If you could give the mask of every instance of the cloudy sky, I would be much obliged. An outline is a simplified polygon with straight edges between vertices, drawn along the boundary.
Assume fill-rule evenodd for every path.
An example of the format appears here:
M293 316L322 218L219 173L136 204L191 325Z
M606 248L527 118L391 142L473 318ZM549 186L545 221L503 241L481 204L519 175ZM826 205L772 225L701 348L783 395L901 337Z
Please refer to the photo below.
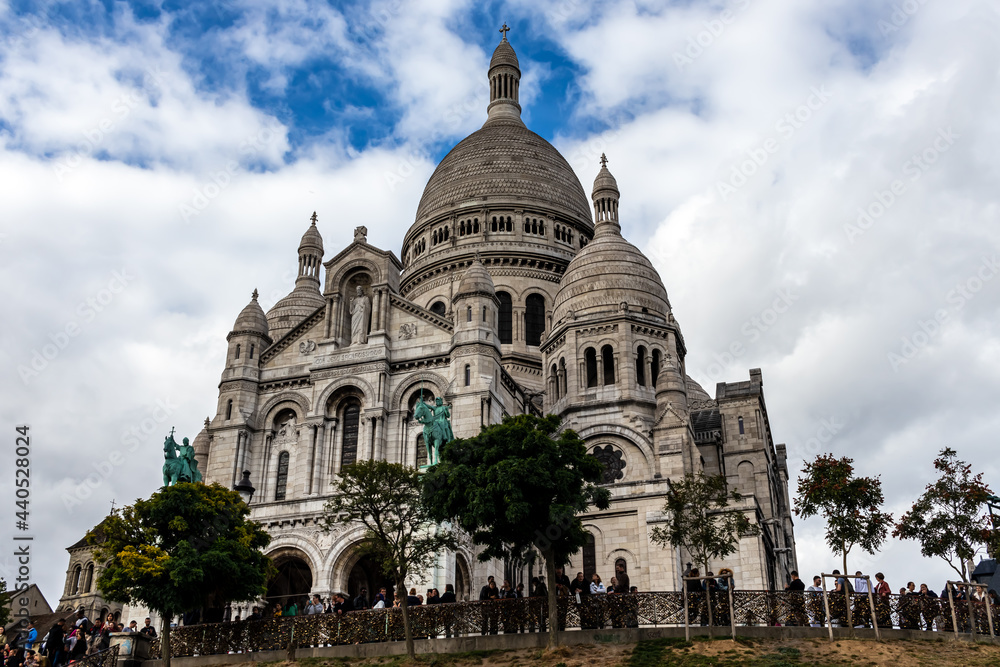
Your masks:
M391 0L343 4L310 0L219 0L212 2L0 2L0 262L6 324L0 330L0 418L12 453L16 424L30 424L33 448L31 530L36 535L34 576L53 605L61 595L69 546L117 504L147 495L159 486L162 436L173 426L191 438L214 409L229 329L255 287L265 309L292 288L298 241L315 209L329 257L348 243L354 225L365 224L372 243L396 252L434 165L457 141L480 126L486 116L488 61L505 20L523 69L521 97L526 123L562 150L588 191L605 151L621 188L624 234L652 258L663 278L689 347L688 369L711 393L717 381L747 379L749 368L762 367L773 435L789 449L793 478L805 457L828 451L854 457L860 474L881 476L889 510L898 516L930 480L935 452L950 445L1000 488L995 456L1000 388L998 170L1000 147L1000 13L988 0L830 0L820 3L765 0L698 2ZM880 555L851 560L866 571L885 570L894 589L911 579L941 587L947 566L920 558L916 545L889 542ZM818 521L797 522L796 532L802 574L834 568ZM14 503L11 466L5 466L0 497ZM16 533L9 510L0 535ZM11 575L12 559L3 555L0 574Z

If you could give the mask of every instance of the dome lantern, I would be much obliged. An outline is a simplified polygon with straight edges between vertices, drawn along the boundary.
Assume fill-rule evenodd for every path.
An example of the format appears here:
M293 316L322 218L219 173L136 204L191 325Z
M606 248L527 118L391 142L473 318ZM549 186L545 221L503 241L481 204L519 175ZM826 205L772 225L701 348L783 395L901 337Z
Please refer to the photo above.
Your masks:
M502 40L493 53L488 74L490 89L490 103L488 107L488 119L486 125L495 122L512 122L523 125L520 117L521 109L518 101L519 85L521 73L517 56L507 39L506 33L510 30L506 24L499 30L503 36Z
M595 179L592 197L594 207L595 229L595 236L613 228L620 235L620 225L618 215L618 210L620 194L616 180L607 167L608 158L602 152L601 161L601 170Z

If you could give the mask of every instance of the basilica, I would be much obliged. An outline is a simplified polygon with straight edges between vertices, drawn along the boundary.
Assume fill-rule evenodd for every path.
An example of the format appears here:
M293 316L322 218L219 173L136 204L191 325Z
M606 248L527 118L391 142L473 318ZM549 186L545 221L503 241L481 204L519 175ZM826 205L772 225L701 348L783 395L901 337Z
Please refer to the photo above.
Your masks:
M369 244L364 226L355 228L351 242L328 258L316 213L300 239L294 288L265 313L255 293L232 325L215 414L194 441L194 453L206 481L234 487L248 470L253 485L252 514L274 537L268 550L278 568L269 598L375 590L385 583L375 565L358 551L362 530L322 531L323 507L341 468L359 460L382 459L417 467L428 464L422 424L415 414L419 401L448 406L454 437L469 437L509 415L553 413L581 436L605 468L603 482L612 493L612 507L582 517L592 538L566 569L610 577L619 563L641 591L678 590L687 555L650 542L650 531L660 523L669 480L696 471L724 475L745 497L736 508L762 529L742 538L738 553L712 566L733 569L738 589L780 589L796 565L784 445L772 441L760 369L737 381L717 384L714 398L685 373L687 345L660 277L648 259L621 235L618 184L602 156L589 200L576 174L556 148L524 125L519 104L520 62L505 35L493 54L488 73L490 97L485 124L448 152L429 179L398 254ZM473 598L489 574L522 582L542 564L478 563L476 546L467 541L457 551L440 554L435 566L413 585L455 585L459 599Z

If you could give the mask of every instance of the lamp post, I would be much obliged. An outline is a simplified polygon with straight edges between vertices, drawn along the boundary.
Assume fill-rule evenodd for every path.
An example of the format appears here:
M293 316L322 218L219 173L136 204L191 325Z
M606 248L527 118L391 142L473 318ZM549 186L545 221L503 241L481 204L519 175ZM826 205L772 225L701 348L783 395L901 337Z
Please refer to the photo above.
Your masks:
M246 470L242 472L242 479L233 488L238 492L246 504L249 505L255 492L255 489L250 481L250 471Z

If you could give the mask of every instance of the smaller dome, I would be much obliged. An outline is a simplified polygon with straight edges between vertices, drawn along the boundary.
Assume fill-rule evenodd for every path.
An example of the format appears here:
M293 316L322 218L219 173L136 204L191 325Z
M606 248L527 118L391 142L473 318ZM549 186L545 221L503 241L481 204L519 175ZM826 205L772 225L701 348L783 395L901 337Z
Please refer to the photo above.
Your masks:
M316 224L318 218L314 211L312 218L312 222L310 226L304 234L298 248L300 252L305 248L310 247L318 249L322 255L323 249L323 241Z
M689 375L685 375L685 382L689 404L698 401L711 401L712 399L706 391L693 379Z
M252 294L252 300L241 312L234 323L233 332L247 332L256 333L265 337L269 336L269 329L268 322L262 309L258 302L258 293L256 288Z
M496 48L492 56L490 66L490 70L497 66L506 65L519 69L519 62L514 50L505 37Z
M489 273L481 262L477 256L469 267L465 272L454 297L456 299L464 295L485 294L491 296L495 296L495 286Z
M602 163L602 167L594 181L593 192L595 199L600 191L611 191L616 195L620 195L616 180L607 167L607 158L603 153L601 159Z
M291 293L277 302L267 313L266 318L272 338L276 341L320 308L325 306L326 302L315 285L304 281L298 283Z

